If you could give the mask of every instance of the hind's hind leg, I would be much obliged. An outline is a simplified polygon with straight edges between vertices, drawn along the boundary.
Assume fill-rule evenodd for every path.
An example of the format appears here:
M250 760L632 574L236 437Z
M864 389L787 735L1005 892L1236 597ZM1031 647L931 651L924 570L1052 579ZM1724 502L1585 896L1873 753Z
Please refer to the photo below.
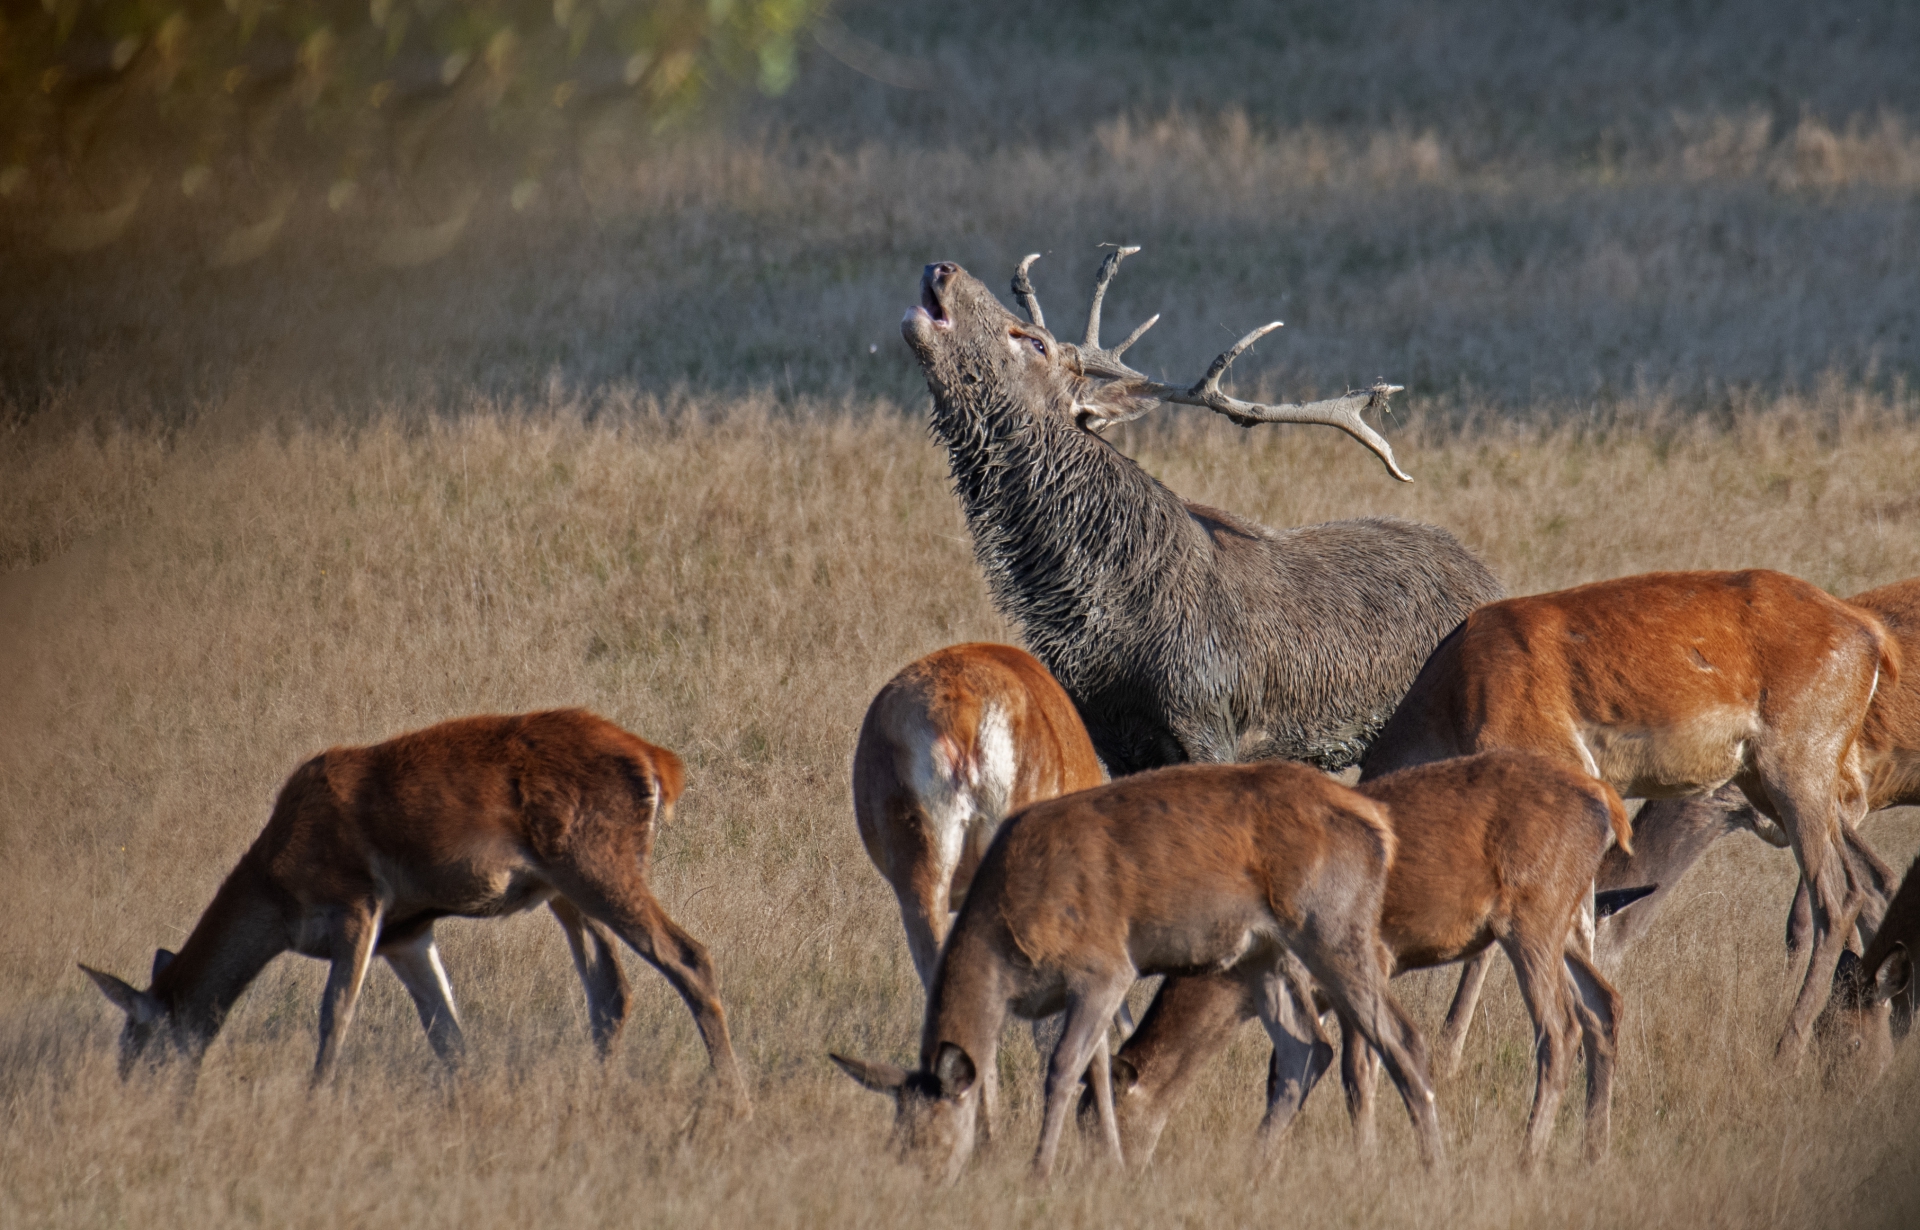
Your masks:
M1573 983L1575 1007L1582 1033L1588 1074L1585 1151L1589 1162L1605 1158L1610 1145L1610 1102L1622 1005L1621 996L1592 963L1581 954L1569 950L1563 957Z

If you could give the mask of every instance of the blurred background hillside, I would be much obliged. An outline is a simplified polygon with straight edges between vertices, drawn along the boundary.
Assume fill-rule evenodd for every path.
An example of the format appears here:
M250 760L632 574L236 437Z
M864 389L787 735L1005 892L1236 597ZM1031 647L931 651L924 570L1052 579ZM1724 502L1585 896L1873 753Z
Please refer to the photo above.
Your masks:
M894 328L924 261L956 258L999 288L1022 253L1044 251L1035 279L1056 323L1078 316L1102 241L1143 244L1109 301L1116 325L1166 313L1136 353L1146 371L1188 379L1244 328L1278 316L1289 326L1235 368L1243 385L1301 397L1383 377L1409 385L1415 405L1585 414L1648 393L1706 409L1832 377L1896 394L1920 365L1920 9L1901 0L1803 4L1362 0L1243 3L775 2L389 0L278 5L15 0L0 40L8 92L0 183L0 398L8 415L179 415L241 395L304 413L361 415L466 402L691 389L918 405L924 387ZM52 49L25 37L70 9L79 32Z

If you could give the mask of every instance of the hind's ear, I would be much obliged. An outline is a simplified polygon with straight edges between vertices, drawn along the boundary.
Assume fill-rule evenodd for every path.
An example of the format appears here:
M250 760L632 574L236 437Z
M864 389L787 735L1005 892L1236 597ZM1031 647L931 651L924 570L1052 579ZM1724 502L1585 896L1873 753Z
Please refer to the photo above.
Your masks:
M976 1066L964 1049L953 1043L943 1041L937 1050L933 1066L933 1074L938 1082L942 1097L952 1099L960 1097L971 1088L977 1077Z
M830 1052L829 1058L849 1076L864 1087L874 1091L896 1096L904 1086L908 1074L904 1068L891 1064L865 1061Z
M161 974L174 960L177 954L163 948L159 948L155 951L150 978L150 985L157 980Z
M1831 994L1833 1002L1845 1008L1854 1009L1866 1007L1871 1001L1863 964L1857 954L1850 950L1842 950L1836 963Z
M157 999L114 976L81 964L80 968L89 976L100 990L136 1024L147 1024L163 1014L163 1007Z
M1912 980L1912 965L1910 956L1904 944L1895 944L1887 957L1882 960L1874 974L1874 998L1883 1003L1908 990Z

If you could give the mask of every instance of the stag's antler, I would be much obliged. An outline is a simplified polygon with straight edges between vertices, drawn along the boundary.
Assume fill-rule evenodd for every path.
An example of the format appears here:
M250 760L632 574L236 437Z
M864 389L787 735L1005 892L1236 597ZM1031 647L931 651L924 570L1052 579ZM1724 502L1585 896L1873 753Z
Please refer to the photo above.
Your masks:
M1333 426L1347 432L1377 455L1395 478L1409 483L1413 479L1399 467L1388 442L1362 419L1363 411L1386 408L1388 398L1403 387L1380 382L1367 389L1350 391L1340 397L1302 404L1263 404L1240 401L1227 395L1218 384L1232 362L1265 335L1283 326L1278 320L1255 329L1214 360L1201 380L1188 388L1162 384L1125 364L1121 356L1161 319L1156 313L1110 350L1098 343L1103 299L1108 286L1123 259L1141 250L1138 246L1118 247L1102 261L1090 305L1083 343L1060 343L1074 352L1087 376L1124 383L1127 392L1141 399L1206 407L1247 428L1257 423L1301 423ZM1028 272L1039 253L1022 259L1014 276L1012 290L1033 324L1046 327ZM1146 414L1146 407L1110 415L1088 425L1096 431Z

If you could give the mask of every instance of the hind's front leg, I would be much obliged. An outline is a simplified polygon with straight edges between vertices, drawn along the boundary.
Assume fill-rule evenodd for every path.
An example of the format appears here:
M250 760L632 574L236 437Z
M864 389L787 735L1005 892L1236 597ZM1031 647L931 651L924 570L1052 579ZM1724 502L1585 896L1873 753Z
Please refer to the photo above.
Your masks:
M1035 1176L1043 1180L1051 1176L1069 1104L1077 1091L1082 1074L1088 1072L1089 1063L1098 1060L1100 1068L1091 1075L1103 1131L1116 1160L1123 1160L1112 1104L1106 1030L1133 980L1131 970L1094 985L1069 993L1063 1032L1049 1062L1045 1085L1045 1106L1041 1137L1034 1164Z
M465 1049L464 1037L448 979L431 930L427 928L417 936L402 943L383 946L380 951L408 991L435 1055L449 1067L457 1067L464 1057Z
M378 900L341 907L329 926L330 971L323 994L319 1026L320 1040L312 1082L316 1085L330 1079L336 1065L340 1042L352 1019L377 938L383 910Z

